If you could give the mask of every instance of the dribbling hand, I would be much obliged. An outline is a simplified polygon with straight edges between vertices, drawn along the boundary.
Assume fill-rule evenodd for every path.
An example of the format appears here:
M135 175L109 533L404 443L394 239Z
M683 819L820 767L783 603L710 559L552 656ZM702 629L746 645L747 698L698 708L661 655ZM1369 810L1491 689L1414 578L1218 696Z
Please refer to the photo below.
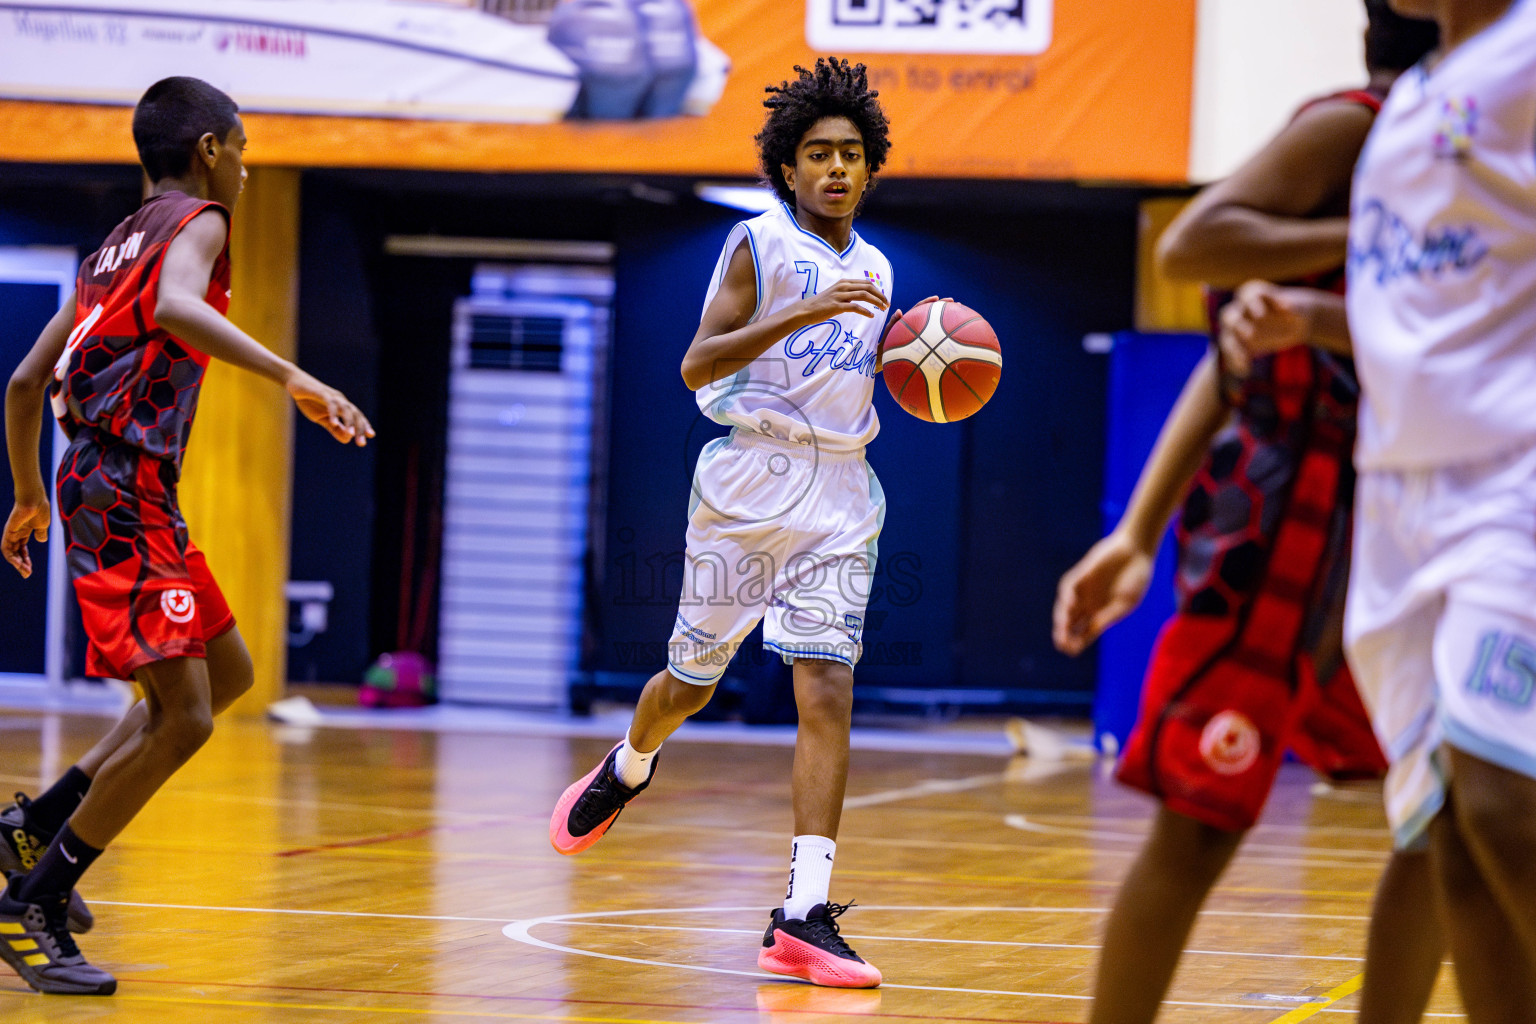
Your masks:
M46 543L50 517L49 503L45 500L37 504L15 504L6 522L0 548L5 558L24 579L30 577L33 567L28 546L29 539L34 538L40 543Z
M1154 556L1119 532L1113 532L1094 545L1084 557L1061 577L1053 610L1052 640L1057 649L1071 656L1078 655L1094 642L1107 628L1127 615L1139 605L1150 583Z
M341 443L354 443L361 447L366 446L367 440L376 435L365 415L339 391L324 384L307 373L296 369L284 385L303 416L322 427Z
M806 305L807 311L827 319L850 312L873 319L877 311L885 311L889 306L889 300L872 280L848 278L840 280L825 290L802 300Z

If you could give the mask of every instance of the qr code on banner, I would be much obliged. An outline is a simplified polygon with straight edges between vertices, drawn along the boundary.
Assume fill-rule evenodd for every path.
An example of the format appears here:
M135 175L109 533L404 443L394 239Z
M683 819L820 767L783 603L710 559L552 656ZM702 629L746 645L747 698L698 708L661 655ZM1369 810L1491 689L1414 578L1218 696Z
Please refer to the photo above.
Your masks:
M807 0L807 40L817 50L838 52L1033 55L1048 50L1051 40L1053 0Z

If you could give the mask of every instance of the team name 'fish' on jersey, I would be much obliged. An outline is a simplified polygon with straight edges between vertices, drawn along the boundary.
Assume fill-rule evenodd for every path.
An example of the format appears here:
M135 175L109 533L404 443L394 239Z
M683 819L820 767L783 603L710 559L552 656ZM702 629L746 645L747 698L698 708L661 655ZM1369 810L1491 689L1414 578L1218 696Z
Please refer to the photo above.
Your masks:
M1364 470L1424 469L1482 460L1536 440L1536 73L1536 0L1518 0L1501 19L1457 47L1432 68L1415 68L1400 76L1382 109L1356 168L1350 222L1347 304L1362 394L1356 462Z
M780 340L738 372L697 390L697 404L712 420L794 443L815 444L828 451L859 450L876 436L880 425L871 400L878 347L885 320L882 310L872 318L849 312L801 329ZM733 255L742 244L748 246L756 269L758 303L750 323L850 277L871 280L888 298L892 293L892 269L886 257L854 232L842 253L798 224L787 204L736 225L729 234L711 280L704 308L714 299Z
M210 207L229 217L223 206L175 191L153 197L111 232L99 250L84 261L77 276L75 326L54 371L52 407L63 428L72 439L83 426L119 438L153 456L170 461L179 472L209 357L169 334L156 323L155 312L162 261L169 243L192 219ZM221 314L228 312L230 267L227 244L216 260L205 300Z

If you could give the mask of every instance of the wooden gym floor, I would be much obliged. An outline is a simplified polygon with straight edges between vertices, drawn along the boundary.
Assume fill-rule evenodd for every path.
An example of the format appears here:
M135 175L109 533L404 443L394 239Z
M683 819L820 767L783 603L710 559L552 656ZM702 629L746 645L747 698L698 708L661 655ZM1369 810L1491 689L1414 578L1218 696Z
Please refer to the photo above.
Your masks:
M784 885L789 831L789 747L671 741L656 781L598 846L576 859L555 855L546 839L553 799L608 750L604 739L291 727L224 721L212 741L98 863L82 888L99 921L81 943L89 959L119 976L119 994L107 999L35 996L0 964L0 1015L6 1022L198 1022L560 1021L622 1024L857 1021L1082 1022L1104 913L1145 829L1149 803L1105 779L1098 765L1042 766L975 754L905 754L855 749L832 897L861 904L841 920L855 947L885 972L881 991L833 991L770 978L755 971L755 946ZM1267 813L1203 914L1161 1020L1245 1024L1347 1020L1355 1004L1370 895L1388 845L1376 792L1366 788L1315 794L1310 774L1288 766ZM106 724L102 719L0 712L0 786L35 791L88 747ZM1430 1009L1440 1019L1462 1018L1447 968Z

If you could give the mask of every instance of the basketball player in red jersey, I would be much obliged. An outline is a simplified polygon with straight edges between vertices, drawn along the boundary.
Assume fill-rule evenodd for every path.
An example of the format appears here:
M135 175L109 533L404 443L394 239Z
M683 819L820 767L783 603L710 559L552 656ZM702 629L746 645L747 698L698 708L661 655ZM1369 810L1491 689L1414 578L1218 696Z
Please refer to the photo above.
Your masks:
M37 459L44 391L51 387L53 408L70 439L57 479L57 500L64 525L69 566L89 642L87 674L137 680L145 695L111 734L42 799L45 815L20 802L3 814L9 854L25 848L36 864L12 877L0 897L0 957L39 992L111 995L116 980L85 961L68 930L70 894L83 873L175 771L208 740L213 718L253 684L251 660L223 597L177 508L176 487L206 365L216 357L284 385L302 413L344 443L364 444L374 434L366 418L340 393L279 358L224 318L230 298L229 217L246 180L242 152L247 138L234 101L203 81L178 76L151 85L134 111L133 134L152 194L81 266L73 299L52 319L12 377L6 395L6 434L16 499L0 542L5 557L24 577L31 574L28 538L45 539L51 513ZM56 822L58 827L39 856L37 841Z
M1256 362L1240 377L1213 351L1197 366L1163 429L1120 524L1061 579L1053 636L1059 649L1075 655L1139 603L1147 586L1159 541L1182 495L1178 613L1165 626L1148 667L1140 714L1118 768L1119 779L1161 800L1149 839L1131 869L1108 920L1090 1020L1102 1024L1152 1022L1201 906L1260 814L1287 747L1328 777L1380 776L1387 767L1342 657L1342 613L1353 478L1351 459L1358 388L1349 359L1304 346ZM1383 0L1367 0L1369 87L1308 103L1276 138L1231 177L1203 191L1171 226L1158 247L1163 272L1229 289L1252 277L1306 281L1322 288L1342 288L1350 176L1382 99L1397 76L1435 46L1434 26L1397 17ZM1437 974L1443 943L1433 922L1428 858L1416 853L1394 855L1378 892L1378 915L1370 936L1360 1019L1368 1023L1419 1021ZM1215 292L1213 310L1231 296Z

